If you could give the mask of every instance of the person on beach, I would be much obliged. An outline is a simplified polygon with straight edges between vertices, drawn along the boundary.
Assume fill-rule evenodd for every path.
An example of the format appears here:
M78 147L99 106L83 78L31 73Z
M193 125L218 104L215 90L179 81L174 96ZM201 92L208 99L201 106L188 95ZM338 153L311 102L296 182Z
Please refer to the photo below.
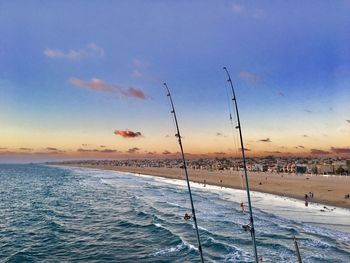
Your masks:
M308 196L309 195L305 194L305 206L308 207Z

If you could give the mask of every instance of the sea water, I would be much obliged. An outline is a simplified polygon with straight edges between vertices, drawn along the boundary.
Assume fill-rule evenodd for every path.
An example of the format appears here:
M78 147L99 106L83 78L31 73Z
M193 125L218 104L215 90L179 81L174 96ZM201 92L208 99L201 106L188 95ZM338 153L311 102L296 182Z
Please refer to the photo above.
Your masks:
M182 216L191 211L186 186L182 182L132 174L81 168L56 167L40 165L0 165L0 262L198 262L199 258L193 220L185 221ZM270 202L270 210L265 208L262 196L253 197L255 223L258 252L262 257L264 262L297 262L293 240L294 235L298 238L300 251L304 262L350 262L350 233L303 220L296 215L287 218L277 211L284 208L280 203ZM205 260L209 262L253 262L252 244L249 232L245 232L241 226L249 222L249 215L242 212L239 205L244 195L238 190L227 190L200 186L193 184L193 196ZM350 216L347 211L343 212L344 216Z

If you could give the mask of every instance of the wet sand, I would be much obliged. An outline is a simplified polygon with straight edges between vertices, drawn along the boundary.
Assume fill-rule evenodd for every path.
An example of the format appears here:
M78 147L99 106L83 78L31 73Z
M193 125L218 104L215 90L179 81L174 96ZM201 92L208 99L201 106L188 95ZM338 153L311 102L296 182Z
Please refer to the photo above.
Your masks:
M285 196L304 200L304 195L313 192L315 197L308 199L309 203L313 202L345 208L350 208L350 199L344 199L345 194L350 194L350 176L338 176L306 175L284 174L257 172L249 172L249 185L251 190L265 193L269 193L281 196ZM245 189L245 180L241 172L233 171L218 171L196 170L189 169L188 171L190 180L196 182L238 189ZM79 167L86 167L98 169L111 170L157 176L168 178L181 179L185 179L183 169L175 168L138 167L122 166L90 165L82 165Z

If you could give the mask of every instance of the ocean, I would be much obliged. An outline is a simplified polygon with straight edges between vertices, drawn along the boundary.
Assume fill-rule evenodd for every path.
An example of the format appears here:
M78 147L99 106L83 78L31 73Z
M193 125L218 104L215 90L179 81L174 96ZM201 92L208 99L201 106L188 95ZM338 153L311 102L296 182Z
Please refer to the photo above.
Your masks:
M109 171L39 165L0 165L0 262L199 262L199 257L193 221L184 221L183 215L191 210L185 184L181 181ZM258 251L264 262L297 262L292 236L297 236L303 262L350 262L350 233L337 228L332 229L331 223L326 224L304 220L288 201L276 204L270 196L253 194L255 223ZM245 193L239 190L223 189L193 184L193 195L203 248L205 262L253 262L253 254L250 234L242 230L242 225L247 224L250 216L239 209ZM349 217L349 211L339 210L338 214L334 213L334 218ZM271 205L270 209L266 209L266 203Z

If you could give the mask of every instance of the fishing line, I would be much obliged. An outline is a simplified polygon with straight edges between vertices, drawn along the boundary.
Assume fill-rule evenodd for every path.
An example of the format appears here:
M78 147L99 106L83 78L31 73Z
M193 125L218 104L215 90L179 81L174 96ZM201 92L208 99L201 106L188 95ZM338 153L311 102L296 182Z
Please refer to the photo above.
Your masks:
M177 139L176 134L176 124L174 118L172 118L173 132L172 136L175 136ZM172 108L172 106L170 100L167 100L168 105L171 110ZM171 114L174 114L172 113L174 112L170 111Z
M224 72L225 71L227 75L228 81L230 85L232 93L232 100L234 103L234 107L237 118L237 128L239 129L239 133L241 149L243 165L244 174L245 176L246 188L247 198L249 209L250 219L250 223L246 225L242 227L247 231L248 229L251 235L254 254L255 258L255 262L258 263L259 261L257 250L255 232L253 216L251 201L248 175L245 154L244 145L242 132L239 115L238 105L236 96L232 81L229 73L226 67L223 67Z
M230 115L229 115L231 130L232 138L235 146L233 152L235 154L233 155L238 157L239 155L239 136L236 126L237 128L238 123L237 118L235 114L232 114L231 107L234 107L232 97L229 96L229 85L224 72L225 85L225 89L227 101L227 104L229 112ZM243 181L243 175L238 165L238 175L240 179L241 187L242 190L244 190Z
M173 129L173 134L170 136L174 137L173 136L178 140L179 138L177 136L177 132L176 123L174 118L170 118L172 119ZM186 211L190 210L190 208L188 204L187 198L184 195L183 198L181 201L183 203L186 210ZM167 101L169 108L172 109L172 107L170 99L167 100ZM173 111L171 110L170 113L173 114ZM181 179L186 179L182 177Z

